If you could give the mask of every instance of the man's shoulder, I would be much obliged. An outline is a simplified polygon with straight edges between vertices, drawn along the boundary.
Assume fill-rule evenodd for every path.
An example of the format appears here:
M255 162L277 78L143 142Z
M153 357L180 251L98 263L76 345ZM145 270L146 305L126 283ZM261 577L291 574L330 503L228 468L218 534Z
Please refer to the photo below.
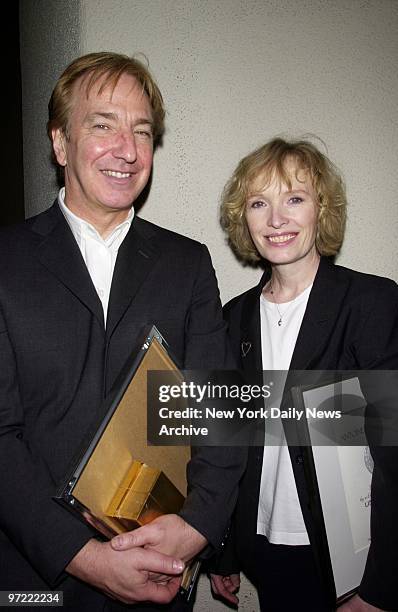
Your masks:
M14 253L21 253L28 249L33 245L41 241L43 236L62 218L62 215L56 206L52 205L47 209L23 221L13 225L5 226L0 228L0 248L2 252Z
M193 250L202 250L204 246L198 241L173 231L160 226L135 215L133 223L134 229L144 238L148 240L155 240L158 245Z
M10 253L19 251L30 242L30 237L34 237L30 231L32 223L32 219L29 219L22 222L0 228L0 249L1 251Z

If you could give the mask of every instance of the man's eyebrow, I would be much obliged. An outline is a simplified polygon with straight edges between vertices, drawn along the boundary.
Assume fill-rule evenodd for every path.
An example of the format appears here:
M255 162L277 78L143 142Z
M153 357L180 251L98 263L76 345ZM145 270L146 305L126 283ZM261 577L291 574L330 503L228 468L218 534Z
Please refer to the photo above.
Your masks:
M100 118L116 121L118 118L117 114L112 112L99 111L88 114L85 121L95 120L93 119ZM151 118L147 117L138 118L134 120L134 125L148 125L153 129L154 122Z
M155 122L151 119L147 117L143 117L145 118L138 118L134 121L135 125L141 125L145 124L150 126L153 127L154 123Z
M89 120L93 119L97 117L103 118L106 119L115 120L117 119L117 115L115 113L111 112L101 112L97 111L99 112L94 112L87 115L86 119Z

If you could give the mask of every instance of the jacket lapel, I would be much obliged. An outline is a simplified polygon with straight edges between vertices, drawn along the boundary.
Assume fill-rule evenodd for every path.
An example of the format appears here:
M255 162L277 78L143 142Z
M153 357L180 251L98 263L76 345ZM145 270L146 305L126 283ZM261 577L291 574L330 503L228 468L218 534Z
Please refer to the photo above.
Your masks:
M294 387L314 383L315 377L312 371L327 369L331 366L328 356L328 342L334 331L341 308L347 289L348 281L336 282L336 267L326 258L322 257L320 262L294 349L286 382L282 405L283 409L295 404L287 391ZM292 447L300 445L301 435L301 428L295 418L290 419L284 419L283 424L287 440Z
M241 338L240 349L242 368L248 375L262 370L261 340L260 307L259 303L261 292L270 275L268 269L263 275L258 285L251 290L247 295L242 309L241 324Z
M148 276L159 256L159 253L157 249L140 230L140 220L136 218L133 222L131 227L125 239L119 249L113 277L110 296L106 329L107 338L111 338L110 337L129 306L132 300L142 284Z
M321 358L327 351L326 341L332 335L349 283L346 279L336 282L336 267L326 258L321 258L320 263L309 298L307 306L290 364L290 370L296 370L315 369L325 367L320 362Z
M98 320L104 330L104 319L102 305L93 285L89 274L77 244L69 227L56 202L50 209L33 220L31 227L32 231L44 237L37 248L37 256L40 262L91 311Z
M263 384L262 365L261 334L260 303L260 297L262 289L269 278L270 272L267 270L263 275L258 285L247 294L242 310L241 323L241 342L240 347L242 368L245 374L245 380L252 384L261 386ZM260 482L258 475L261 471L263 457L264 429L265 424L263 419L255 420L255 427L253 431L248 458L248 468L251 472L253 489L256 493L258 499ZM259 398L253 401L254 406L259 409L263 408L263 400Z

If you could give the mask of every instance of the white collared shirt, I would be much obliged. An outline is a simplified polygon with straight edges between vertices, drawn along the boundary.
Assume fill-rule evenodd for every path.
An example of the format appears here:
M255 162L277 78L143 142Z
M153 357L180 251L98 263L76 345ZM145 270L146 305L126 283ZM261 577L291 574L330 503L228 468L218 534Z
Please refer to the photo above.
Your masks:
M119 248L127 234L130 228L134 215L134 207L131 208L126 219L113 230L107 238L103 239L93 225L75 215L65 204L65 189L64 187L59 190L58 201L61 210L76 240L96 291L102 303L104 314L104 322L106 323L108 306L111 286L114 269Z

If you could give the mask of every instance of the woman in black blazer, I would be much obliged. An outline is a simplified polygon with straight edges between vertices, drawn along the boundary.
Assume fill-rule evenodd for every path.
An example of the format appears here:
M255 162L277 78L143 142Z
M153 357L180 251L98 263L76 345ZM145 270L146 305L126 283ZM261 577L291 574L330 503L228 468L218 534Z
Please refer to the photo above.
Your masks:
M242 260L265 263L265 272L258 286L233 299L225 308L231 342L242 369L247 372L266 370L398 370L398 288L394 281L353 271L333 264L330 258L338 253L343 239L346 214L346 196L342 179L332 162L308 141L288 141L277 138L243 158L223 191L222 222L232 247ZM321 612L333 610L329 595L321 581L315 543L317 530L305 484L305 462L299 447L250 447L247 469L241 483L238 502L225 550L212 577L213 592L235 605L238 601L235 592L239 585L239 571L243 570L257 588L262 612L305 611ZM339 608L341 612L360 612L382 610L398 610L398 589L395 584L398 573L398 452L394 446L371 448L374 464L372 487L371 544L359 593Z

